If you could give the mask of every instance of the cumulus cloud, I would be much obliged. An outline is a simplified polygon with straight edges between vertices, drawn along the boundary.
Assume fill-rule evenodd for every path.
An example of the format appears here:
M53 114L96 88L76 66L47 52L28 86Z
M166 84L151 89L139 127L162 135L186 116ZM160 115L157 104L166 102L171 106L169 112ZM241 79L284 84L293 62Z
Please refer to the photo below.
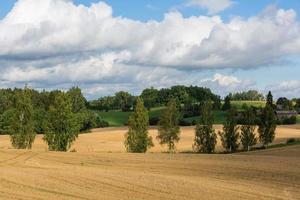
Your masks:
M216 73L212 78L201 80L198 84L212 89L212 91L223 96L227 95L229 93L235 92L244 91L252 89L257 89L256 86L256 82L252 80L248 79L246 80L242 80L234 76L220 74Z
M194 6L206 9L208 10L208 14L210 14L210 15L218 13L230 7L234 4L234 2L230 0L191 0L186 3L186 6Z
M178 12L167 13L162 21L150 21L145 23L125 18L112 16L112 8L107 4L100 2L87 7L81 5L77 6L70 0L45 0L37 2L33 0L19 0L6 18L1 21L0 28L0 57L5 58L16 58L37 59L42 56L46 57L59 55L91 52L99 54L112 51L128 51L131 55L130 63L141 65L148 65L181 68L217 68L234 67L238 68L259 66L274 63L285 55L300 53L300 26L296 18L296 13L292 10L275 10L270 13L247 19L234 18L228 23L224 23L220 17L216 16L210 17L202 16L185 18Z
M163 87L173 84L194 84L195 80L191 78L190 73L200 74L202 69L248 69L268 65L279 62L287 56L300 54L300 26L294 10L268 9L259 15L245 19L236 16L226 23L218 16L199 16L183 17L181 13L175 12L166 13L163 20L143 22L113 15L113 9L107 4L103 2L95 3L90 6L75 5L72 0L19 0L7 16L0 23L0 82L13 86L27 82L38 87L63 87L71 85L83 85L88 93L97 92L104 92L101 88L119 85L133 91L148 85ZM231 77L224 77L218 75L204 83L237 90L242 85L248 86L252 85Z

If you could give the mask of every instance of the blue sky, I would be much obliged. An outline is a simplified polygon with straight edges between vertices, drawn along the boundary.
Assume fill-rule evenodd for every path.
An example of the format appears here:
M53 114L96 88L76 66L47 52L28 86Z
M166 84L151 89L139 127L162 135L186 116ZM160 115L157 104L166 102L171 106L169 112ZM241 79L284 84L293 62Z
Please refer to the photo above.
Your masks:
M66 0L46 0L41 4L32 5L37 0L0 0L0 19L7 23L0 24L0 30L4 30L0 38L5 45L0 50L0 69L3 75L0 79L1 87L20 87L26 83L38 89L52 89L57 88L64 89L73 85L78 85L83 87L85 94L90 98L111 94L120 89L137 94L145 87L167 87L173 84L195 84L208 87L223 96L228 92L232 92L250 89L256 89L265 93L269 90L274 90L275 96L299 97L300 75L300 24L300 0L221 0L215 5L212 0L106 0L104 5L95 0L76 0L67 2ZM102 20L92 18L86 21L77 16L83 15L89 12L102 13L109 12L109 7L113 12L112 16L108 16L113 24L117 21L116 25L112 27ZM93 80L86 80L80 77L74 78L67 75L58 80L55 73L81 73L85 69L90 70ZM63 33L53 27L59 21L64 21L67 25ZM72 13L73 18L69 17L55 19L54 12L59 13L63 16L65 12ZM100 37L92 36L91 41L86 40L91 36L91 30L97 32ZM259 26L264 27L263 23L271 28L272 32L267 28L259 33ZM76 10L79 4L85 5L85 11ZM91 8L92 4L102 5L95 10ZM85 28L79 26L90 23L96 23ZM101 33L102 27L109 27L105 33ZM76 30L82 30L82 36L78 36ZM42 74L45 78L37 78L36 74ZM154 20L157 25L149 24L150 20ZM171 31L178 31L178 36L174 35ZM156 31L151 38L153 26ZM10 17L4 18L8 13L12 13ZM171 34L169 41L165 34ZM124 35L120 34L125 27ZM229 39L223 38L224 33ZM206 19L199 19L200 15ZM46 21L49 26L44 27ZM39 13L43 9L45 13ZM150 45L153 50L149 51ZM110 35L105 34L110 31Z

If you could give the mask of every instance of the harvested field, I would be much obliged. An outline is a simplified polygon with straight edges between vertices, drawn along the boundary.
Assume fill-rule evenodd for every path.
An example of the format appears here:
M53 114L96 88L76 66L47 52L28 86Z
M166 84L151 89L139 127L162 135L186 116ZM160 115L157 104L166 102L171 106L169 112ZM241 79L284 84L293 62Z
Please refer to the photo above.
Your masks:
M114 128L96 129L92 131L92 133L85 134L81 134L72 147L71 150L75 149L78 152L109 152L107 153L115 152L119 153L121 152L125 152L124 141L124 135L127 131L127 127L120 127L118 128ZM277 131L276 138L274 143L285 142L287 138L300 138L300 125L286 125L284 126L278 126ZM194 127L181 127L181 139L177 146L177 151L192 151L192 146L194 138ZM155 147L150 149L149 152L166 152L168 147L162 146L156 141L157 129L154 127L149 130L154 142ZM33 146L33 151L47 151L47 146L42 139L43 135L38 135ZM7 149L11 148L9 136L0 136L0 149ZM220 141L218 141L217 151L222 150ZM216 131L221 130L222 126L220 125L215 125Z
M46 152L46 146L39 135L32 151L10 149L8 136L0 136L0 199L116 199L217 199L289 199L293 200L300 199L300 145L282 148L251 152L250 153L205 155L195 154L168 154L162 153L130 154L124 153L123 138L127 128L112 128L108 129L94 130L93 133L81 135L72 148L76 149L77 153ZM300 131L299 126L286 126L278 128L277 141L290 137L300 137ZM182 142L177 145L179 150L191 149L191 143L193 139L193 127L182 128ZM156 143L156 147L150 151L154 152L166 150ZM157 130L152 129L151 133L154 137Z

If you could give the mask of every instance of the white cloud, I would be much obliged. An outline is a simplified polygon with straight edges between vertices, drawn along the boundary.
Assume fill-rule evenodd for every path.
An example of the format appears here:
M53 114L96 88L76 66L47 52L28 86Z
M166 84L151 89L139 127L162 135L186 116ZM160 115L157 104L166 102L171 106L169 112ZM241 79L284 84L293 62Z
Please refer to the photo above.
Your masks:
M127 87L132 91L137 91L145 86L165 87L174 84L197 84L196 78L189 73L200 74L202 69L212 69L235 68L248 69L272 64L280 61L288 55L300 55L300 25L293 10L288 10L269 8L260 15L246 19L235 17L226 24L219 16L200 16L184 17L178 12L166 13L163 21L154 21L142 22L122 17L115 17L111 7L105 3L101 2L93 4L89 7L74 4L71 0L19 0L11 11L0 23L0 82L14 86L26 82L39 87L62 87L79 84L86 87L86 91L104 91L100 88L107 88L108 92L112 90L107 84L116 87L117 84ZM242 81L233 77L226 77L217 74L205 84L223 88L218 91L237 90L249 87L252 83Z
M207 87L212 89L212 91L223 96L227 95L228 93L233 92L244 91L252 89L257 89L256 84L253 80L248 79L246 80L242 80L234 76L220 74L216 73L212 78L208 79L201 80L198 84L199 85Z
M300 90L300 80L288 80L286 81L282 81L281 83L269 85L266 89L266 91L269 90L271 90L274 95L275 98L284 97L291 97L289 98L295 97L299 98Z
M186 6L200 7L201 8L206 9L208 10L208 14L210 14L210 15L218 13L230 7L234 4L234 2L230 0L189 0L186 4Z

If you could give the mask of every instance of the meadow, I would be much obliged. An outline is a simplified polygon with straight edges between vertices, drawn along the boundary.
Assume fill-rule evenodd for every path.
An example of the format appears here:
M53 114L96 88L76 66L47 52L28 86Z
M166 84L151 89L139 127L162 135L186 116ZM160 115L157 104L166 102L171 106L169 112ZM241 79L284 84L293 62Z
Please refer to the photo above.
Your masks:
M145 154L133 154L125 153L125 149L123 144L126 127L95 129L91 133L81 134L72 147L69 152L49 152L46 145L42 139L42 135L38 135L33 146L32 150L15 150L11 148L8 136L0 136L0 199L106 199L110 200L119 199L198 199L214 199L218 200L235 199L299 199L300 195L300 145L265 150L231 154L200 154L180 153L174 154L160 153L166 151L165 147L160 146L155 140L155 147ZM300 125L278 126L275 143L285 142L287 138L295 137L300 138ZM183 152L190 151L193 138L194 127L182 127L181 140L177 146L177 152ZM154 138L157 133L157 128L151 127L150 133ZM214 127L218 130L222 127L218 125ZM219 143L217 149L221 147Z
M126 124L127 124L129 116L130 116L131 112L123 112L119 110L114 111L103 112L97 111L95 112L99 113L102 118L109 123L110 126L115 127L122 126ZM258 108L263 107L264 107L265 103L265 101L231 101L232 105L239 110L242 110L243 104L245 104L248 106L253 106ZM226 112L221 110L217 110L213 112L214 116L215 124L222 124L225 120ZM159 117L164 107L158 107L156 108L152 108L149 112L149 118L155 117ZM192 117L184 118L184 120L190 122L197 121L199 118L199 116L194 116L196 117Z

